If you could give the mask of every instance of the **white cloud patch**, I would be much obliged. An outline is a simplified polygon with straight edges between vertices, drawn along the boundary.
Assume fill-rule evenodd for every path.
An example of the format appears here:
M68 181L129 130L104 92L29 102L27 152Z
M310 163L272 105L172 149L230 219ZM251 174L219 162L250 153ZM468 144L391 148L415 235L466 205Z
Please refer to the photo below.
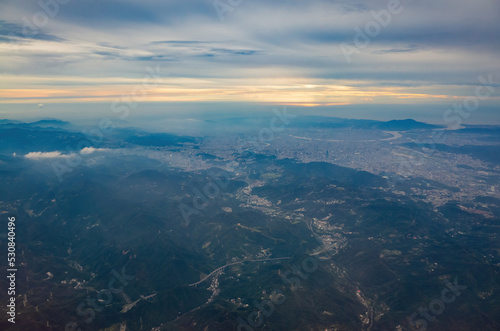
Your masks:
M70 155L65 155L58 151L53 151L55 152L31 152L25 155L25 158L31 159L35 159L54 158L65 158L69 156Z
M75 153L67 154L63 154L59 151L55 151L51 152L31 152L23 156L26 158L31 159L40 159L61 158L66 158L71 157L75 155ZM88 155L93 153L96 152L108 151L109 149L104 148L84 147L79 153L82 155Z
M86 155L87 154L91 154L95 152L103 151L107 151L109 149L103 148L85 147L80 152L80 154Z

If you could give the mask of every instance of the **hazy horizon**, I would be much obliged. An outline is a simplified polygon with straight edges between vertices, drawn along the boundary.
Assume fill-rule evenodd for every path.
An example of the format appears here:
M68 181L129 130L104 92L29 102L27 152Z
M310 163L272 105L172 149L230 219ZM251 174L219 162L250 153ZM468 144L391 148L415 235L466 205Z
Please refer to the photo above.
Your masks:
M193 118L244 117L272 116L272 109L280 109L284 106L279 104L274 105L251 103L187 103L139 102L135 109L129 106L127 120L119 120L121 113L112 108L113 103L55 104L0 104L0 118L5 119L27 121L34 121L44 119L58 119L76 123L92 123L102 118L109 118L114 119L124 125L133 125L138 122L147 127L153 126L158 119L166 120L174 118ZM366 105L310 107L285 106L289 113L304 116L322 116L349 119L361 119L383 121L410 119L427 123L447 126L447 122L443 116L447 110L453 108L449 105L443 104L439 105ZM473 125L500 125L500 115L495 104L489 104L482 107L471 116L467 118L462 118L462 124Z

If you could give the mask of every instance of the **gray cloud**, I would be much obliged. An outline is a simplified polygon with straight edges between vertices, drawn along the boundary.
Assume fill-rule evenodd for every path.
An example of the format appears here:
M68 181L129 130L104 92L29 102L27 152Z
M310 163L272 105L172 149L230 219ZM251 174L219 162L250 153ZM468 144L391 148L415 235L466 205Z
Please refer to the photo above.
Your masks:
M13 42L22 42L25 40L39 40L52 41L63 42L64 39L52 34L46 33L41 31L37 33L27 33L24 29L23 25L15 23L10 23L0 19L0 41Z
M383 84L406 85L408 81L446 85L472 83L480 73L497 72L500 53L500 1L440 0L402 1L403 12L391 18L391 22L370 40L370 44L353 57L352 64L347 64L339 46L343 43L354 45L355 28L364 29L367 23L374 21L371 11L379 12L387 9L388 1L376 0L371 1L351 0L334 1L318 0L277 1L261 0L244 0L225 14L225 19L221 22L211 0L168 0L119 1L105 0L72 1L59 8L58 12L37 35L29 38L22 38L22 17L32 18L35 13L42 10L35 2L26 0L5 0L2 5L5 10L0 13L0 41L37 45L14 55L4 52L0 70L9 73L49 75L59 74L79 76L143 76L145 64L162 63L173 77L216 77L242 79L285 75L315 79L370 80ZM51 48L37 42L59 43L58 47Z

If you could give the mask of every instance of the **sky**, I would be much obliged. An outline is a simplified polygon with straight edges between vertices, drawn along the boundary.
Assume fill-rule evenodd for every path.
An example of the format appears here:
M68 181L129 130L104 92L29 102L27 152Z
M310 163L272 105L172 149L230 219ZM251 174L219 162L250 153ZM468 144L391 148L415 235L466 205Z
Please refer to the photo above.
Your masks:
M366 117L389 116L394 117L433 113L437 122L446 108L475 96L478 87L483 85L478 110L466 117L470 122L500 123L498 108L500 102L500 0L393 0L347 1L299 0L295 1L269 0L39 0L0 0L0 117L47 116L57 114L67 118L91 114L98 117L101 110L121 103L140 104L143 114L161 112L158 102L171 111L199 106L215 110L227 105L288 106L308 112L357 117L354 110L361 109Z

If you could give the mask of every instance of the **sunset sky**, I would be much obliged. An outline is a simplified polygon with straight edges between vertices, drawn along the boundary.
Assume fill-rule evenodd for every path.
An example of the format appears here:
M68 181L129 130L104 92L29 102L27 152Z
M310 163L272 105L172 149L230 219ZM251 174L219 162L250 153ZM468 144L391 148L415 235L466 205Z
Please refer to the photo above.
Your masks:
M495 92L480 105L495 117L500 101L500 0L378 1L324 1L196 0L141 0L58 0L43 1L3 0L0 4L0 117L15 117L15 112L35 106L50 111L50 105L65 103L77 107L93 103L105 104L128 98L145 103L249 103L329 108L333 111L342 107L369 105L435 105L444 108L475 94L475 88L482 85L478 77L492 75L492 82L483 83Z

